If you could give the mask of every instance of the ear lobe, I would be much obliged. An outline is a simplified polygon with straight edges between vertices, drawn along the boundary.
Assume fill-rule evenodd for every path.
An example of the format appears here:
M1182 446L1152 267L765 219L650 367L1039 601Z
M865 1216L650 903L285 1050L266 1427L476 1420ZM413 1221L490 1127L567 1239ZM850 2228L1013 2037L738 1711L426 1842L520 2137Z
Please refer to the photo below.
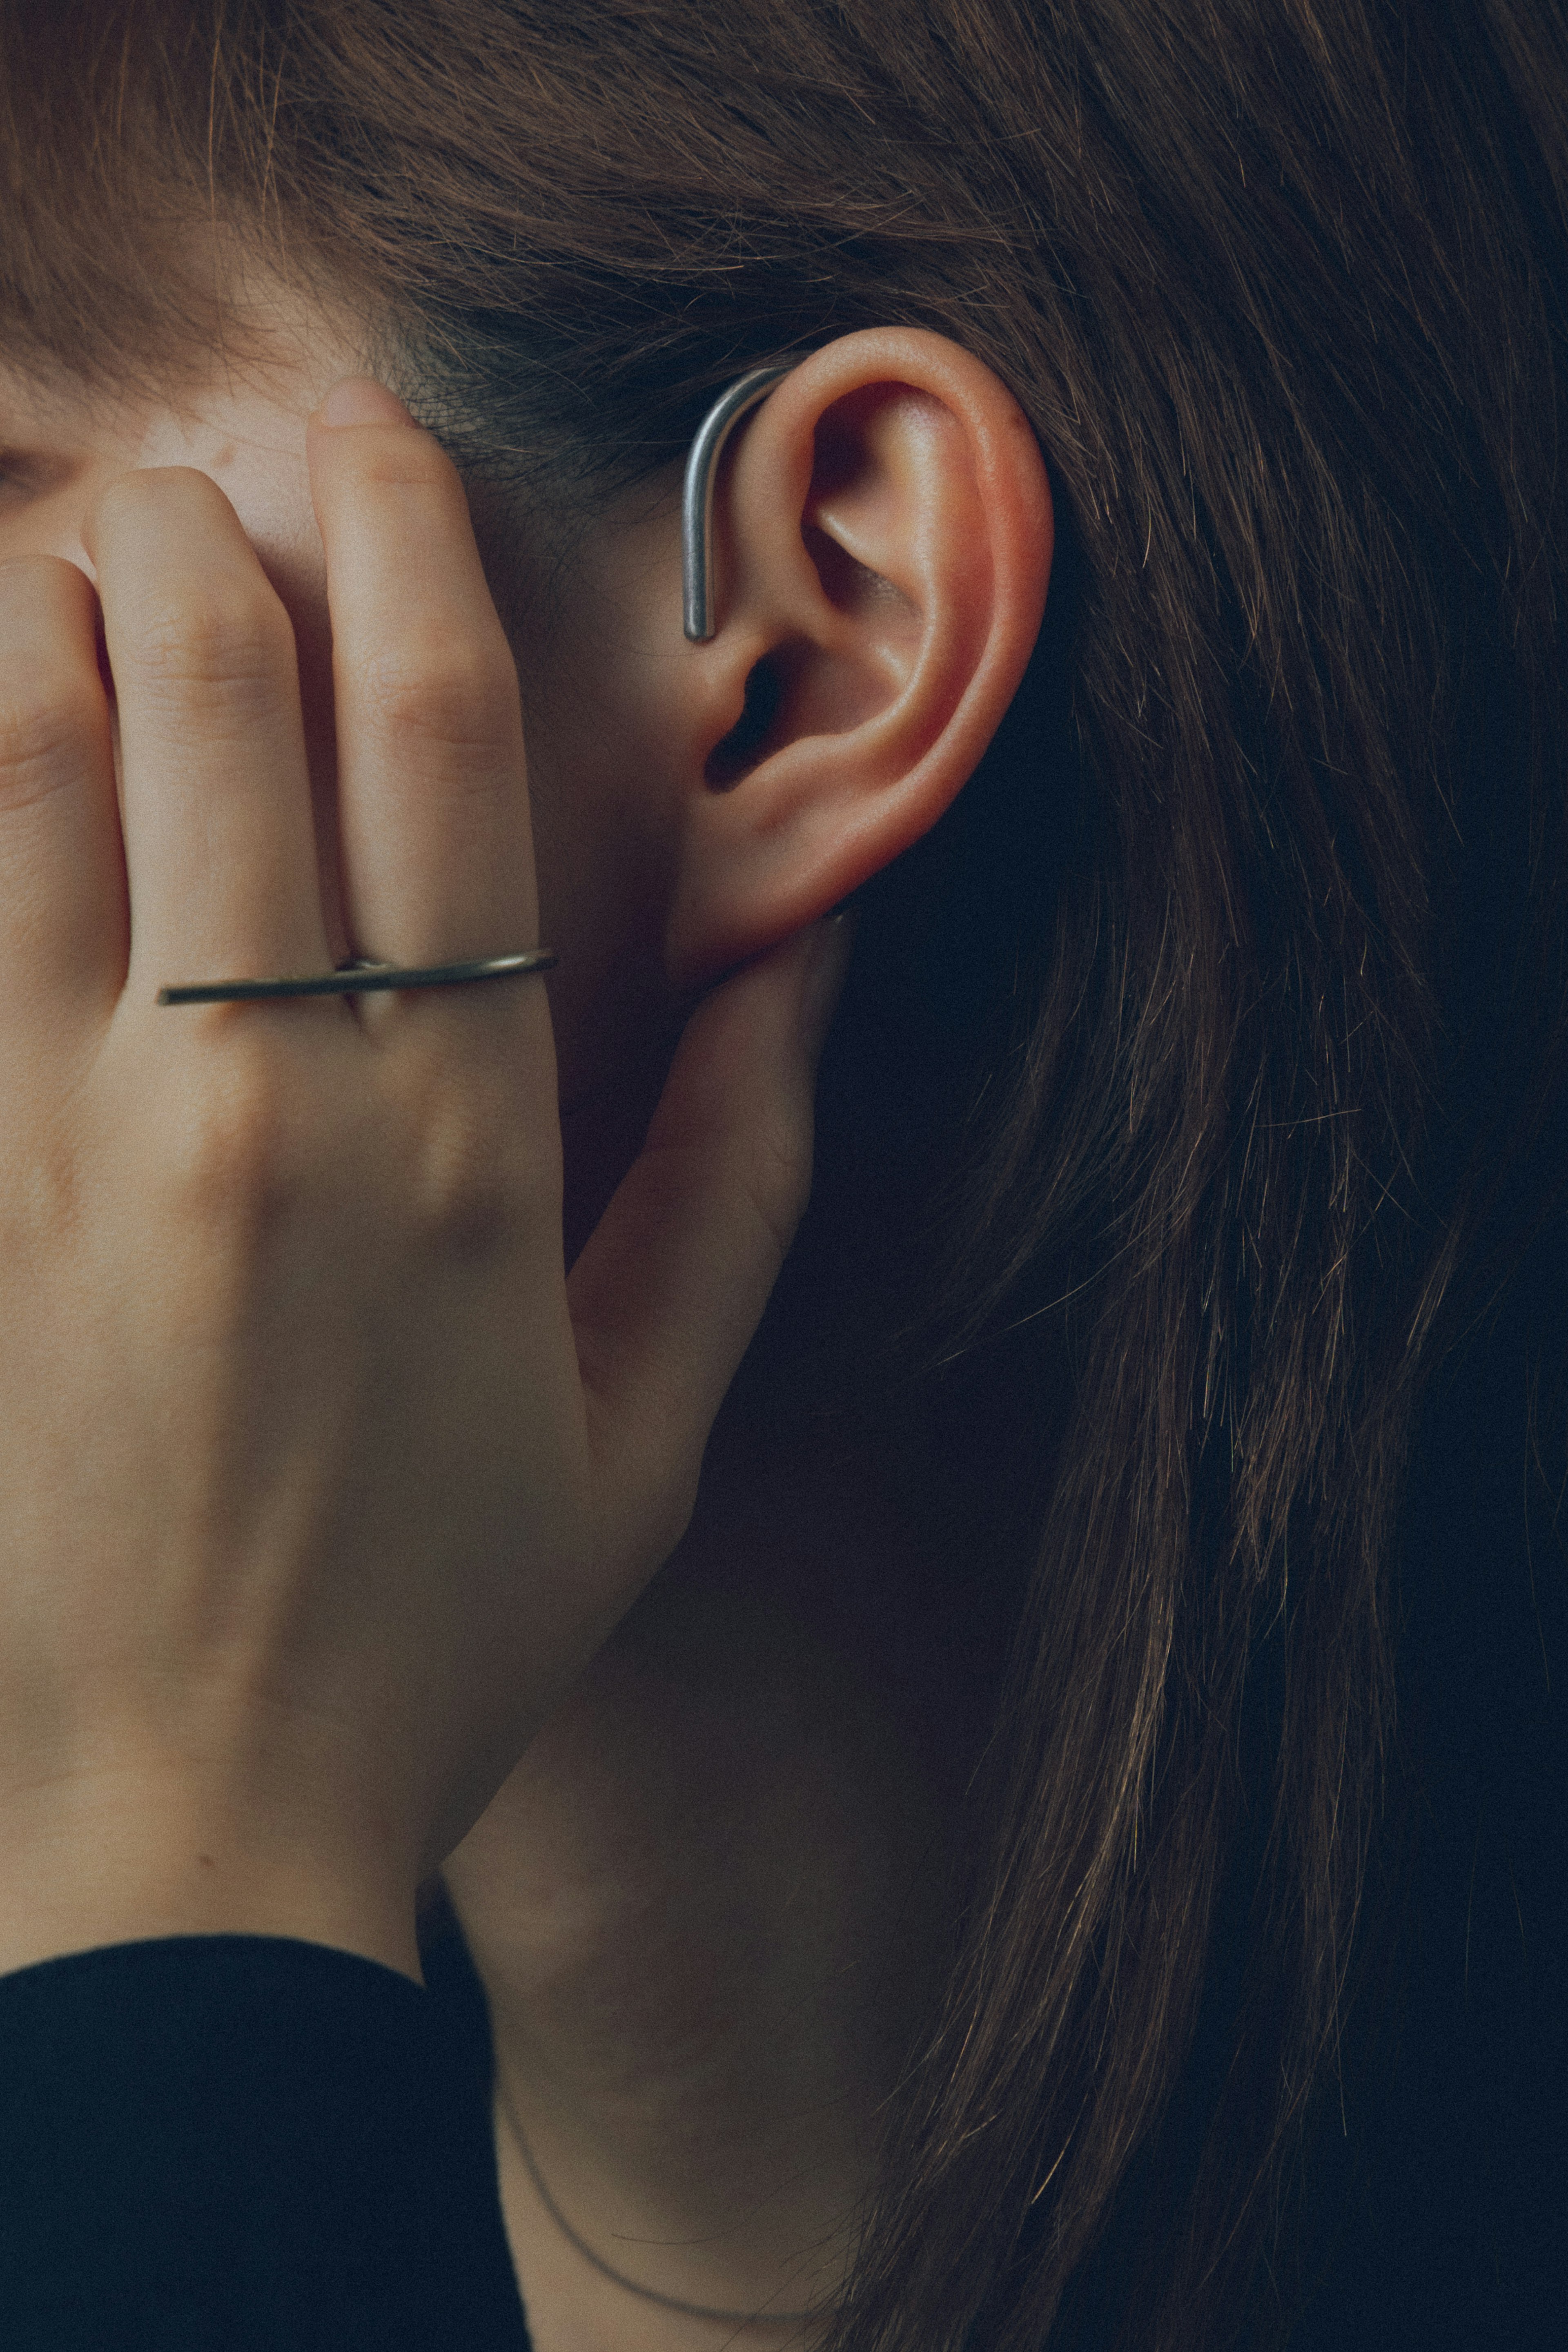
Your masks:
M666 935L666 970L678 991L699 987L817 918L907 848L939 818L973 771L1023 675L1042 614L1051 547L1050 495L1037 441L1012 397L984 364L937 335L890 329L845 337L800 364L747 422L721 473L714 502L717 634L686 656L689 729L701 770L686 779L675 887Z

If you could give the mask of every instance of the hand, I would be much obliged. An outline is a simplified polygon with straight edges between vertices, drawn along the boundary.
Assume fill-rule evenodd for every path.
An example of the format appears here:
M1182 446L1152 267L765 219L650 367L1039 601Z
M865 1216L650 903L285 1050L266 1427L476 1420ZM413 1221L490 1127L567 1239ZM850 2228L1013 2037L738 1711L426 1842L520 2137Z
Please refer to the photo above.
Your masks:
M132 1937L227 1928L307 1936L417 1972L413 1888L475 1821L553 1704L682 1534L711 1423L764 1306L809 1190L813 1067L848 942L803 934L714 991L689 1022L647 1145L566 1281L554 1049L539 979L402 995L162 1009L162 983L327 969L329 965L289 621L221 490L197 471L130 472L105 489L88 530L120 728L120 794L90 582L52 556L0 564L0 1968ZM357 388L375 421L309 427L311 488L328 561L346 890L356 953L416 965L535 944L536 893L517 682L451 464L383 394Z

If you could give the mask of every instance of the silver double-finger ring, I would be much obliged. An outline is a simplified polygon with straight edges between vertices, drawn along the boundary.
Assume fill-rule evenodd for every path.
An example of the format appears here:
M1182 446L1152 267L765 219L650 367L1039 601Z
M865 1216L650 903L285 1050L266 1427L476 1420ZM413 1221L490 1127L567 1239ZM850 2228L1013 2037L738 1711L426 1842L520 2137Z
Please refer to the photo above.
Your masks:
M179 984L160 988L156 1000L160 1006L447 987L540 972L555 966L559 959L554 951L541 949L473 961L423 967L400 967L371 961L353 961L329 972L314 975Z

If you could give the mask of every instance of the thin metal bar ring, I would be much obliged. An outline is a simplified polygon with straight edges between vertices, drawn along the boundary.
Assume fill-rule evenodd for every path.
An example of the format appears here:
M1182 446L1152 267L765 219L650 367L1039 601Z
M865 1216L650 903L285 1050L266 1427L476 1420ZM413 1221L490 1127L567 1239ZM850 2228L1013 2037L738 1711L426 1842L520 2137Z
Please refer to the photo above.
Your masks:
M690 642L706 642L716 634L712 586L712 525L715 483L719 457L734 427L792 368L776 364L751 370L722 394L701 425L690 450L684 481L682 523L685 635Z
M538 950L429 967L402 968L367 961L351 961L328 973L294 978L268 978L162 987L155 1001L161 1005L231 1002L332 994L339 995L452 986L540 972L555 966L559 959L554 950Z

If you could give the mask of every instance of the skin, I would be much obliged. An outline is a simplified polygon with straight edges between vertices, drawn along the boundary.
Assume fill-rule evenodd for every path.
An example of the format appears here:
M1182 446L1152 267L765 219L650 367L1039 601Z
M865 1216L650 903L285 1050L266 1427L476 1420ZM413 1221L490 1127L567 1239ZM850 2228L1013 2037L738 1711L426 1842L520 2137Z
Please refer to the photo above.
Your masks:
M924 1525L918 1428L806 1446L721 1405L806 1198L811 1076L846 945L810 961L807 929L928 828L966 782L1022 676L1046 594L1051 518L1039 448L1005 389L954 345L904 331L848 336L805 362L747 424L719 483L719 633L685 645L674 501L640 496L587 532L549 619L500 631L458 482L434 443L397 417L328 428L317 406L357 359L350 328L277 297L275 364L218 372L155 408L111 411L0 373L0 882L10 909L4 982L5 1386L29 1404L0 1514L4 1722L0 1966L132 1937L220 1927L309 1936L417 1974L413 1889L440 1861L492 2001L499 2072L557 2199L587 2240L649 2286L727 2309L792 2308L831 2293L873 2161L876 2119L941 1965L933 1928L968 1748L960 1695L920 1612L948 1570ZM800 2330L678 2318L601 2280L549 2222L498 2121L502 2199L539 2352L785 2343ZM561 953L549 982L344 1006L156 1011L166 980L319 968L352 950L420 961L538 940ZM704 780L763 658L790 679L761 757L723 792ZM99 682L97 589L116 702Z

